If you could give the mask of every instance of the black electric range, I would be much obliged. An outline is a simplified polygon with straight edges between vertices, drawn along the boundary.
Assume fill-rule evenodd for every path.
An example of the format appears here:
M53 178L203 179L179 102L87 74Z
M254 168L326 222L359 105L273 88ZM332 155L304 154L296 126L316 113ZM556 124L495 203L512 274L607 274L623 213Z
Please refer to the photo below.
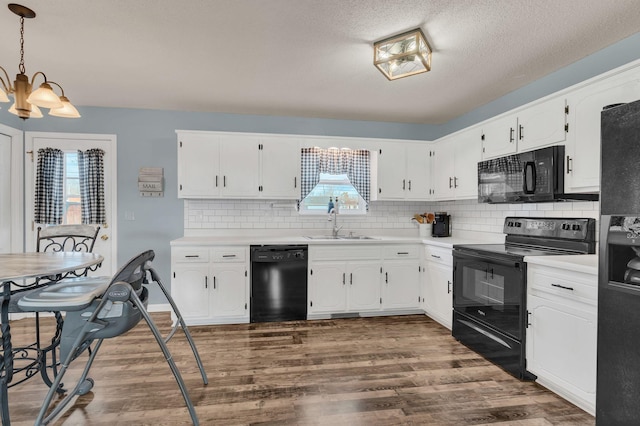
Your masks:
M504 244L486 244L456 245L453 250L454 266L453 289L453 337L522 380L535 378L526 369L525 346L526 312L526 267L525 256L539 256L595 253L595 218L528 218L506 217L503 229L506 235Z

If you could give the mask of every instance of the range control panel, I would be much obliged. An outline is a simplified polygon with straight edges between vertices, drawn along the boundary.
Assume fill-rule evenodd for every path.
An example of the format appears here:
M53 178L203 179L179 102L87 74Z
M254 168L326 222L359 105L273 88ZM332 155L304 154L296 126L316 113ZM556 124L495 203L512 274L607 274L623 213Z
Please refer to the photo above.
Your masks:
M515 235L576 240L590 240L594 238L595 232L595 219L591 218L537 218L507 217L505 220L503 230L506 235Z

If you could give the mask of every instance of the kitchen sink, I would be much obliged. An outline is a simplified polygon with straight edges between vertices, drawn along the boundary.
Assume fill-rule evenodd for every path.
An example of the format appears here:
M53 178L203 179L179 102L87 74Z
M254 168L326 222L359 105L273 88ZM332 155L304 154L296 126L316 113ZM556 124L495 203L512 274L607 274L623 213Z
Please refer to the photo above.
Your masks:
M305 236L304 238L315 240L376 240L379 238L374 237L358 235L344 235L340 236L322 235L316 235L314 236Z

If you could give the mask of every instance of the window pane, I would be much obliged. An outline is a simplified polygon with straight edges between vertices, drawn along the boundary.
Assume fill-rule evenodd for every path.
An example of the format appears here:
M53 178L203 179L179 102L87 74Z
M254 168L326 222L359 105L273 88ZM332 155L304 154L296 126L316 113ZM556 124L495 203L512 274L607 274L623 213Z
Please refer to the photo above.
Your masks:
M64 208L63 223L68 224L80 224L82 219L81 216L80 191L78 161L78 157L76 152L65 153L64 184L64 201L65 199Z
M366 214L366 203L353 186L346 175L340 175L320 174L320 181L309 194L300 204L300 212L308 214L327 214L330 199L338 209L339 213L344 214Z

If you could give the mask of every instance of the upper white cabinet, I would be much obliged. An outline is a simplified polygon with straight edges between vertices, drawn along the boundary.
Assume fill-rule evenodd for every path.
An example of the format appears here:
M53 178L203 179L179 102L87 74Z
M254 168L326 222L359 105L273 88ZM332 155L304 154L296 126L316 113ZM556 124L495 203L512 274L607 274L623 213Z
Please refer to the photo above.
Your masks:
M473 128L439 139L432 152L434 199L439 200L468 199L477 198L477 164L481 159L481 148L480 141L477 135L477 129Z
M272 198L295 199L299 196L298 181L300 158L297 140L290 138L256 134L178 131L178 194L180 198Z
M613 104L630 102L640 99L640 69L632 68L584 86L567 94L568 118L568 127L565 164L565 193L571 193L590 192L599 191L600 161L601 112L603 107Z
M432 145L428 143L399 142L384 142L378 151L377 200L430 200L431 179L430 156Z
M564 97L556 97L541 102L532 104L517 112L501 116L483 123L481 135L482 143L482 159L488 159L528 151L545 146L564 142L565 138L566 111Z

